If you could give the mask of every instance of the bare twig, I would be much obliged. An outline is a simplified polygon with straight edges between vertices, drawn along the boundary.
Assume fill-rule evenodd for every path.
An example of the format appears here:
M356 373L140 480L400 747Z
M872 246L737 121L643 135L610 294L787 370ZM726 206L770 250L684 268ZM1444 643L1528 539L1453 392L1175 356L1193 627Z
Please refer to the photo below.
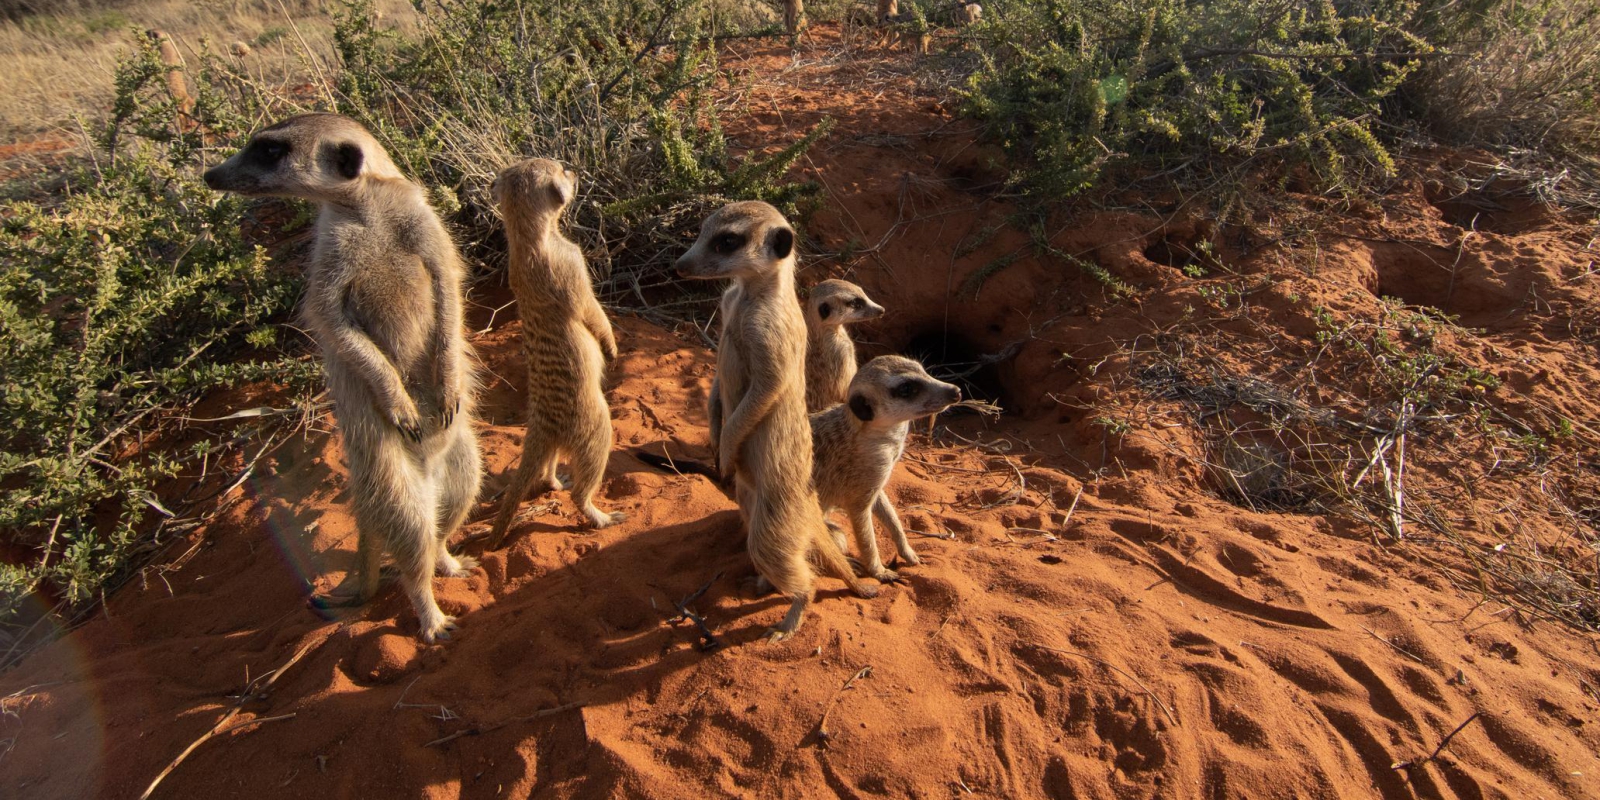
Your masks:
M1475 711L1465 720L1445 736L1434 750L1427 756L1411 761L1400 761L1391 765L1391 769L1404 769L1414 766L1419 766L1437 758L1449 744L1453 738L1473 721L1480 716L1481 711Z
M863 667L855 673L835 692L817 725L816 732L819 742L825 747L832 738L832 734L827 731L826 726L828 718L838 703L843 693L852 688L856 681L870 675L873 667L868 665Z
M488 733L514 723L530 721L584 707L585 703L577 702L541 710L532 714L513 717L484 726L475 726L457 731L435 740L428 742L423 746L430 747L441 745L465 736L474 736Z
M140 796L140 800L148 800L162 781L182 763L191 754L204 743L220 733L248 725L292 717L294 714L277 717L254 720L235 726L227 726L240 712L245 704L265 695L266 691L291 667L318 645L327 640L323 638L305 644L281 666L249 683L237 698L235 706L205 733L186 748L154 779Z

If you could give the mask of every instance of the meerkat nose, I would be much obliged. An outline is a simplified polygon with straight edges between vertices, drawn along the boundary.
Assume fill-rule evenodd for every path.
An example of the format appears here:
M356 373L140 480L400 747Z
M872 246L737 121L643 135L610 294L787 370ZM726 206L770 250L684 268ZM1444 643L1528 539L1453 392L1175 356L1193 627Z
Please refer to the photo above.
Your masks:
M218 173L219 167L214 167L207 170L203 173L203 179L208 188L215 190L222 188L218 185L219 181L219 177Z
M681 277L692 277L692 274L688 268L690 262L687 253L675 261L674 266L674 271Z

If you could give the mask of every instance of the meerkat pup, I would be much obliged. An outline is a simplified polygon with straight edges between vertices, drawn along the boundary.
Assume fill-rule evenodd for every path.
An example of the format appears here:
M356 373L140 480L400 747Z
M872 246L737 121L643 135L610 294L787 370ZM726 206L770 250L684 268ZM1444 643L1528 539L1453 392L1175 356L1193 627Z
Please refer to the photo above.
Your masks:
M873 524L874 516L889 529L901 558L912 566L920 563L884 490L903 451L911 420L939 413L962 399L958 387L932 378L917 361L898 356L882 356L867 362L850 383L847 403L810 416L816 458L813 477L823 511L841 510L849 517L857 544L858 557L865 573L881 581L896 581L898 574L884 566L879 555Z
M509 484L489 540L491 549L499 548L529 487L537 477L541 492L564 488L555 471L559 454L571 459L571 497L591 525L600 529L625 519L623 512L603 513L592 501L604 476L613 437L610 415L602 384L606 367L618 354L613 330L595 295L586 262L580 248L559 231L560 217L575 195L576 175L550 159L529 159L503 170L490 188L505 224L509 248L508 276L518 303L528 375L527 423L520 464Z
M827 529L811 479L813 449L804 400L805 323L794 291L795 233L776 208L762 202L743 202L727 205L704 220L698 240L675 264L679 275L695 279L731 279L734 285L724 294L714 404L727 412L713 427L721 475L734 478L736 499L746 524L748 551L760 575L793 601L784 620L768 634L774 642L795 633L814 594L813 558L862 597L874 597L878 589L860 582Z
M400 581L419 618L423 641L446 639L456 626L435 604L431 576L463 577L477 562L450 554L445 543L466 517L480 489L480 455L472 425L475 379L463 333L462 286L464 271L455 245L418 185L405 178L373 136L354 120L333 113L296 116L257 132L240 152L206 172L203 178L212 189L246 195L300 198L320 203L302 313L321 351L327 383L348 461L352 506L358 527L357 562L350 581L318 601L324 605L356 605L370 600L379 587L379 567L385 550L397 561Z
M848 388L857 368L855 346L845 328L847 324L874 319L883 315L885 309L872 301L861 287L844 280L833 279L820 282L811 290L806 303L807 343L806 362L806 404L808 412L816 412L845 401Z

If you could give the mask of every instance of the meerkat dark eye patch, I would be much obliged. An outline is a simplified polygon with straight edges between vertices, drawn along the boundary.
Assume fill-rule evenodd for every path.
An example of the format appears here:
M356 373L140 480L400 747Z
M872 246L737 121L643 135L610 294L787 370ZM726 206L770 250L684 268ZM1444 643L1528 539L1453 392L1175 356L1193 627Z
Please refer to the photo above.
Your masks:
M826 320L831 316L832 310L831 304L824 303L819 306L818 311L819 318Z
M725 255L733 253L742 247L746 240L744 236L736 233L727 232L717 235L712 241L712 251L718 254Z
M891 395L899 399L909 399L915 397L922 392L923 388L921 384L915 381L905 381L894 387L891 391Z
M862 395L853 395L849 401L849 407L854 415L862 421L871 421L875 416L874 411L869 401Z
M794 242L794 232L786 228L776 228L768 237L768 246L774 257L781 259L789 256L793 250Z
M559 183L552 183L546 188L551 202L556 206L564 205L567 201L564 189Z
M849 303L849 307L854 310L861 310L864 306L864 302L859 299L852 299Z
M263 168L272 168L290 153L291 147L288 142L271 139L257 139L248 146L245 156L247 160L255 166Z

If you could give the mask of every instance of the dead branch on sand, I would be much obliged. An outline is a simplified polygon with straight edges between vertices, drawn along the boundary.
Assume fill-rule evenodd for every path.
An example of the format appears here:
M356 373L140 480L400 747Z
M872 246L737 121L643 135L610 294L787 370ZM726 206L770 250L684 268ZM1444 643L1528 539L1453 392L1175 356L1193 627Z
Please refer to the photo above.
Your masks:
M1422 758L1410 761L1399 761L1391 765L1391 769L1399 770L1422 765L1437 758L1444 750L1455 736L1480 716L1481 712L1475 711L1463 722L1447 734L1430 754Z
M294 714L251 720L232 727L227 725L241 712L246 703L266 696L267 690L290 668L314 648L326 641L325 637L303 646L280 667L250 683L238 696L234 707L205 733L186 748L154 779L140 796L140 800L148 800L161 782L183 762L193 752L208 740L219 734L251 725L293 717Z
M835 692L817 725L816 732L819 743L825 748L833 736L826 730L826 724L831 713L838 704L843 693L852 688L856 681L870 675L872 671L872 666L868 665L863 667L855 673Z

